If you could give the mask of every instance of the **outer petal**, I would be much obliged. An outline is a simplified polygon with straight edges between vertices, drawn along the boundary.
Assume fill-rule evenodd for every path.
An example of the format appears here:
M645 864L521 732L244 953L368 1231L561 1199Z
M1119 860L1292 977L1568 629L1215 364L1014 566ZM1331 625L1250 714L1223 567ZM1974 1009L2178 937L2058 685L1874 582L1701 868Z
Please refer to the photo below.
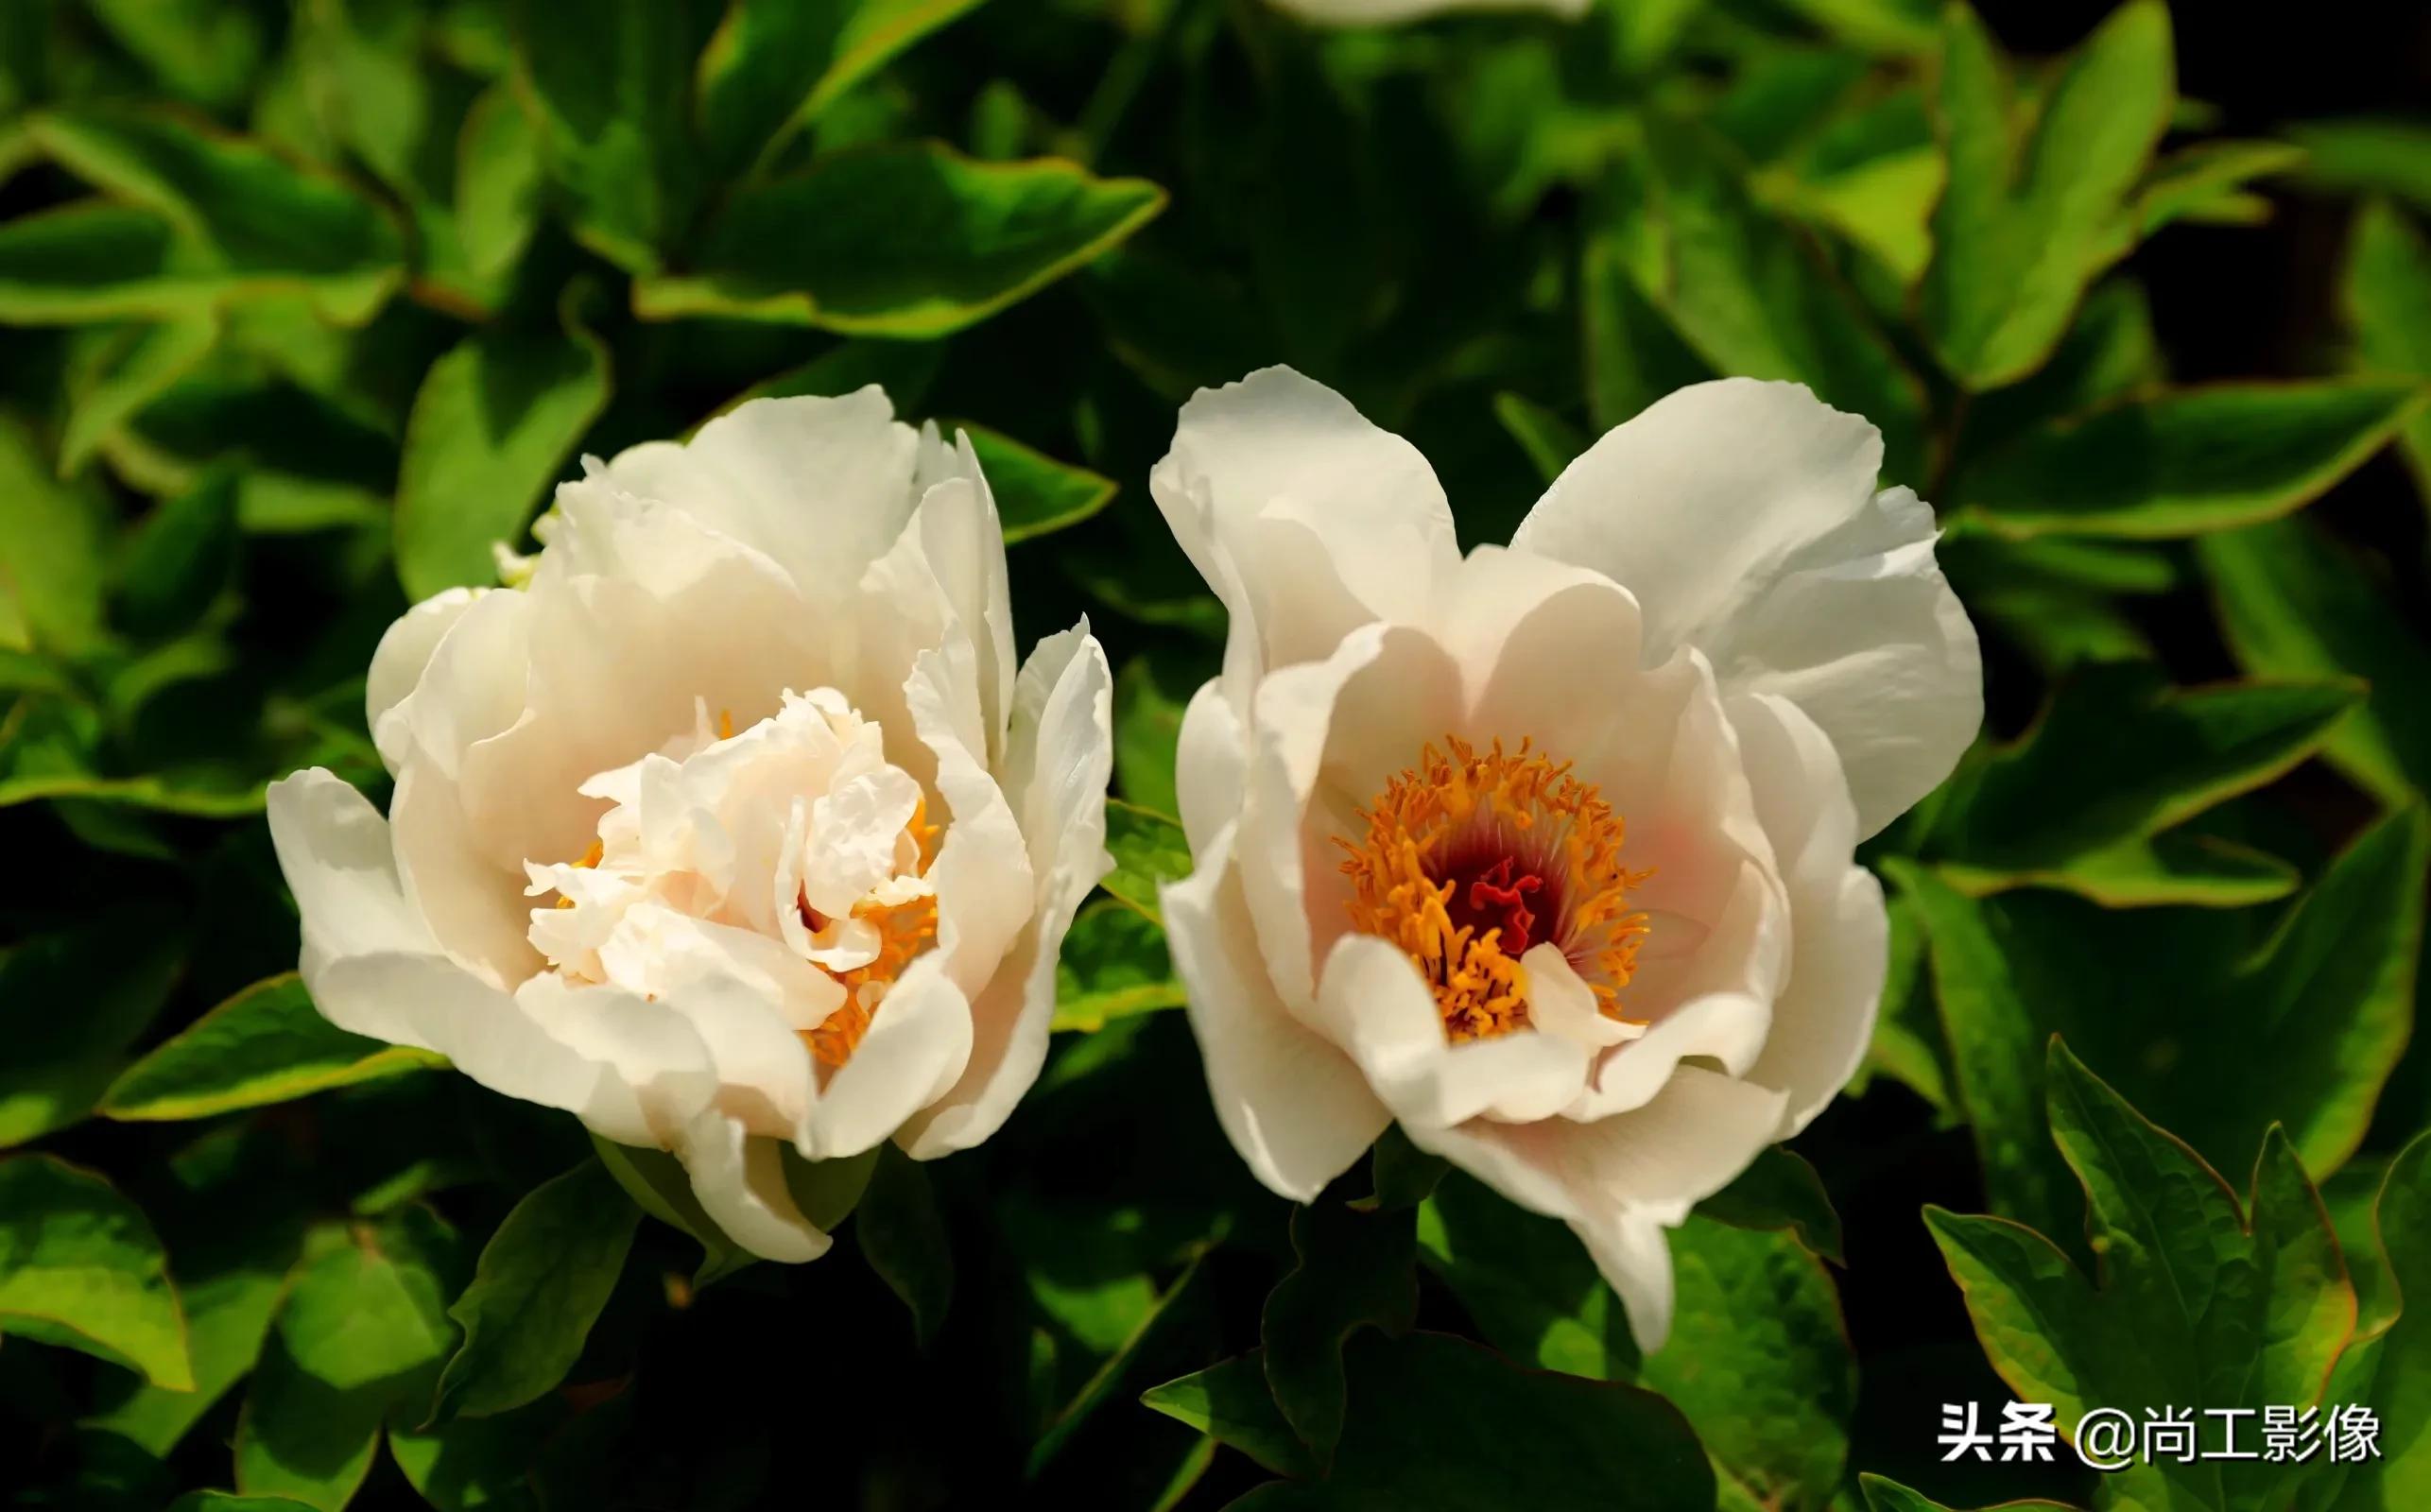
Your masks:
M1438 1006L1407 955L1391 942L1372 936L1346 934L1336 941L1327 959L1317 1002L1304 1018L1357 1062L1371 1088L1405 1128L1458 1125L1474 1118L1520 1123L1549 1118L1581 1094L1592 1060L1591 1049L1574 1040L1530 1029L1458 1044L1447 1040Z
M604 475L617 490L673 505L716 531L762 551L789 570L807 590L840 595L899 533L915 502L911 488L917 450L917 433L892 420L891 405L881 388L871 386L839 398L794 398L753 401L706 423L689 443L655 442L630 448L607 464Z
M1231 854L1231 835L1226 831L1199 854L1194 874L1163 889L1161 900L1175 967L1187 990L1187 1008L1199 1046L1218 1120L1253 1175L1269 1189L1294 1201L1312 1201L1330 1180L1355 1162L1392 1119L1357 1065L1327 1040L1304 1026L1285 1008L1261 966L1257 942Z
M443 636L485 591L460 587L448 589L412 607L385 632L374 653L366 679L366 717L388 769L395 774L411 747L409 728L405 720L388 721L388 715L413 694Z
M860 1155L891 1136L918 1112L937 1100L963 1073L973 1049L970 1003L945 973L940 954L933 953L917 958L887 993L867 1033L845 1064L832 1074L802 1132L801 1154L814 1160Z
M327 771L312 769L284 779L269 789L268 813L274 844L303 919L302 975L319 1011L343 1029L446 1055L467 1074L505 1095L572 1111L605 1137L633 1143L661 1143L673 1124L705 1104L715 1085L707 1052L687 1025L660 1009L644 1010L622 994L600 988L595 1045L577 1049L520 1009L515 999L473 976L446 957L404 897L389 846L388 825L358 792ZM613 1056L631 1060L631 1071L616 1064Z
M1243 889L1276 991L1295 1012L1307 1012L1317 997L1316 961L1349 924L1345 888L1330 836L1360 833L1353 808L1371 799L1388 775L1409 765L1423 743L1457 729L1460 712L1459 670L1447 650L1423 629L1372 623L1353 630L1326 660L1282 669L1258 686L1247 798L1234 839Z
M833 1241L803 1217L785 1182L781 1146L775 1139L750 1136L742 1123L714 1109L702 1112L686 1130L677 1148L702 1208L728 1236L756 1255L784 1263L804 1263L824 1254Z
M1199 391L1181 410L1172 449L1151 472L1150 490L1178 541L1232 613L1233 649L1228 652L1228 681L1251 679L1265 667L1325 655L1349 628L1366 619L1416 617L1457 563L1457 551L1449 506L1426 460L1407 442L1371 424L1340 395L1285 368L1268 368L1225 387Z
M1608 1280L1620 1294L1642 1349L1659 1348L1669 1328L1672 1286L1668 1255L1659 1229L1681 1223L1694 1204L1728 1184L1774 1137L1785 1100L1782 1094L1696 1067L1682 1066L1652 1102L1586 1125L1558 1119L1514 1125L1481 1120L1443 1130L1405 1125L1414 1143L1449 1159L1521 1205L1566 1220L1579 1232Z
M1065 934L1081 902L1112 864L1104 848L1104 801L1112 766L1111 671L1084 624L1039 644L1015 680L1003 781L1026 842L1035 888L1030 921L971 1006L973 1040L968 1063L959 1080L898 1136L913 1157L925 1160L975 1144L993 1133L1034 1082L1046 1056L1055 995L1055 963Z
M1177 738L1176 781L1180 815L1185 836L1194 853L1204 853L1218 831L1233 821L1244 798L1249 740L1243 722L1228 699L1221 679L1211 679L1198 689L1185 708Z
M1692 644L1711 660L1726 692L1775 692L1797 701L1830 736L1847 771L1862 833L1871 834L1944 778L1981 723L1981 665L1974 631L1934 561L1932 512L1905 489L1875 494L1881 438L1864 420L1827 408L1801 386L1732 379L1681 388L1603 438L1566 469L1516 533L1513 546L1597 569L1632 591L1644 607L1649 662Z
M1888 922L1880 884L1853 860L1855 816L1829 739L1792 703L1774 696L1744 696L1731 700L1729 712L1739 737L1759 816L1774 848L1789 897L1792 952L1787 981L1777 1001L1764 1050L1746 1074L1749 1081L1784 1091L1788 1098L1779 1137L1785 1138L1804 1127L1853 1075L1869 1044L1887 971Z

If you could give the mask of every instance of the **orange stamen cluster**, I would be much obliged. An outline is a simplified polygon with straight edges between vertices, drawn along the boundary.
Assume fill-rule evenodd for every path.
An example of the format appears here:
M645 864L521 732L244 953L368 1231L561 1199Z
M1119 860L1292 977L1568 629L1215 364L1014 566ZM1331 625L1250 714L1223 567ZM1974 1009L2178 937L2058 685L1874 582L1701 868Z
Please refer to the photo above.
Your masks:
M1645 915L1627 909L1628 894L1651 873L1621 866L1625 821L1595 789L1525 742L1509 753L1498 739L1483 753L1459 737L1446 736L1443 748L1425 745L1417 765L1393 775L1368 808L1356 811L1367 831L1360 842L1336 837L1348 855L1340 868L1353 885L1349 911L1353 929L1392 940L1419 966L1438 1003L1447 1038L1457 1042L1507 1034L1529 1024L1527 980L1519 959L1533 943L1558 943L1610 1018L1622 1019L1618 997L1633 972L1637 948L1647 928Z
M854 919L876 923L881 938L877 954L870 962L843 972L828 972L847 991L844 1004L815 1027L801 1034L816 1059L831 1068L843 1066L866 1035L886 990L938 931L938 906L933 893L894 904L861 903L852 911ZM920 874L924 876L935 858L940 827L927 823L924 797L905 828L918 850ZM828 922L802 899L798 902L805 925L817 932Z

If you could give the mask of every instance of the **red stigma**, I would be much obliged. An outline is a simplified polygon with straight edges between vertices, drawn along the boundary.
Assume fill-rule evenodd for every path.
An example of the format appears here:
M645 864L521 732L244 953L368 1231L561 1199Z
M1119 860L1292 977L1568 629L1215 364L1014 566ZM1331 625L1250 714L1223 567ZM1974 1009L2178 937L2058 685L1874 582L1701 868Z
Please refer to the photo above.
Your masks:
M1526 906L1525 896L1541 891L1543 879L1532 872L1513 876L1515 861L1506 854L1469 884L1466 901L1469 910L1482 915L1498 909L1502 914L1500 947L1514 957L1527 951L1537 915Z

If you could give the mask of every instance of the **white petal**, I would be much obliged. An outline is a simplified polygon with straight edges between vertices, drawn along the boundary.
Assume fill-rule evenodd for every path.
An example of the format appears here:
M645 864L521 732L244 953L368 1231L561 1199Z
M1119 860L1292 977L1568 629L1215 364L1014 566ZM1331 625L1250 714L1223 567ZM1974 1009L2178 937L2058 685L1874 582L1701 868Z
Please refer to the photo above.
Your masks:
M916 958L886 993L872 1016L870 1028L844 1065L833 1072L804 1127L799 1150L808 1160L832 1160L860 1154L894 1134L912 1116L934 1102L963 1074L972 1050L972 1016L969 1002L944 972L940 955L933 952Z
M523 1011L515 1000L444 957L402 894L388 843L388 826L361 795L330 773L314 768L273 783L267 802L274 845L303 918L302 975L318 1008L338 1027L393 1043L438 1051L480 1083L511 1097L572 1111L606 1137L639 1145L662 1143L674 1118L704 1104L714 1086L705 1047L681 1021L602 988L591 1004L593 1042L572 1044Z
M905 696L919 739L934 756L937 786L945 799L950 821L929 875L939 899L939 948L950 975L967 996L977 997L1032 918L1037 889L1030 855L1038 836L1027 835L1007 793L982 765L986 754L970 647L951 644L946 650L921 652Z
M1592 1050L1599 1049L1640 1037L1644 1028L1605 1016L1589 986L1579 977L1560 946L1548 940L1531 947L1521 958L1527 981L1530 1020L1539 1031Z
M1608 744L1578 753L1578 774L1619 800L1628 822L1625 864L1652 871L1630 894L1629 903L1648 917L1632 978L1621 990L1619 1006L1626 1018L1652 1023L1645 1036L1602 1052L1592 1090L1567 1116L1593 1121L1652 1098L1683 1057L1708 1057L1737 1075L1761 1053L1787 957L1789 911L1767 839L1758 822L1735 739L1702 659L1691 649L1631 683L1626 696L1609 705Z
M1681 1066L1657 1097L1639 1108L1585 1125L1560 1119L1512 1125L1481 1120L1444 1130L1405 1125L1413 1142L1457 1163L1516 1203L1569 1222L1622 1297L1642 1349L1657 1349L1668 1332L1672 1283L1669 1258L1659 1230L1682 1222L1693 1205L1729 1183L1772 1139L1785 1102L1783 1094L1693 1066Z
M1457 552L1450 508L1426 459L1405 441L1371 424L1340 395L1285 368L1268 368L1218 389L1201 390L1183 406L1171 450L1150 473L1150 490L1181 546L1232 612L1233 642L1264 651L1243 672L1325 654L1347 629L1366 619L1416 617L1457 566Z
M1242 885L1276 990L1297 1011L1314 1001L1317 959L1348 926L1347 887L1331 837L1363 833L1354 810L1371 800L1388 776L1413 764L1424 743L1456 729L1460 714L1458 668L1441 644L1419 628L1377 624L1357 627L1327 660L1270 673L1258 686L1247 798L1234 840Z
M512 726L526 707L531 600L517 592L480 593L449 617L420 668L409 695L388 706L372 728L385 763L395 772L413 760L426 761L451 775L457 772L466 748ZM397 666L411 660L410 641L394 652Z
M1326 961L1316 1004L1302 1017L1357 1062L1378 1098L1406 1128L1449 1126L1478 1118L1521 1124L1550 1117L1581 1094L1591 1063L1591 1050L1577 1040L1526 1029L1457 1044L1445 1036L1438 1005L1408 956L1391 942L1374 936L1346 934L1336 941Z
M1056 992L1056 959L1076 911L1112 863L1104 849L1105 794L1112 765L1111 674L1101 649L1084 625L1041 642L1016 679L1007 744L1006 782L1028 848L1028 869L1036 877L1034 912L1013 946L972 1001L973 1040L969 1061L958 1082L907 1125L899 1138L915 1159L929 1159L980 1143L994 1132L1035 1081L1046 1056Z
M1975 634L1934 561L1932 513L1906 490L1874 492L1882 454L1879 435L1864 420L1829 409L1800 386L1732 379L1681 388L1607 435L1567 468L1515 534L1513 546L1596 569L1634 593L1645 610L1647 660L1659 662L1685 644L1703 650L1729 692L1776 692L1799 703L1831 737L1848 774L1863 833L1872 833L1945 777L1981 723L1981 666Z
M1866 1052L1875 1022L1888 963L1888 920L1879 882L1853 859L1855 816L1830 741L1796 706L1777 697L1746 695L1729 703L1760 816L1779 860L1790 904L1792 947L1788 978L1775 1005L1765 1049L1746 1073L1747 1080L1788 1093L1781 1139L1804 1127L1846 1083Z
M1355 1162L1392 1120L1354 1061L1288 1013L1263 971L1253 930L1231 860L1229 834L1223 834L1199 856L1193 875L1162 889L1162 905L1176 972L1186 987L1187 1007L1220 1124L1253 1175L1270 1190L1292 1200L1311 1202L1332 1179Z
M1470 730L1480 735L1499 736L1511 745L1532 734L1541 747L1557 748L1561 730L1603 711L1640 671L1640 612L1633 597L1598 572L1524 552L1482 545L1465 558L1447 597L1443 639L1459 662L1470 711Z
M1202 684L1186 706L1177 737L1176 761L1177 798L1185 838L1194 852L1204 852L1219 829L1233 822L1244 798L1249 740L1242 721L1229 701L1220 678Z
M722 534L768 555L806 587L839 596L898 535L916 502L911 490L917 438L910 427L893 421L891 406L882 389L872 386L839 398L792 398L753 401L706 423L688 444L655 442L626 450L606 466L604 476L612 486L640 497L664 501Z
M957 432L955 447L940 457L949 476L926 489L912 524L922 535L923 550L961 633L970 639L976 656L980 701L987 736L983 755L991 765L1001 756L1009 713L1008 702L1016 675L1005 545L998 508L967 437Z
M413 606L385 632L375 651L366 679L366 717L385 764L391 774L398 770L412 742L406 719L388 720L388 715L413 693L441 639L484 591L457 586Z
M831 1238L810 1224L802 1213L785 1182L780 1143L771 1138L750 1136L742 1124L715 1110L702 1113L689 1128L677 1151L690 1174L694 1194L706 1212L731 1239L759 1257L784 1263L802 1263L818 1258L829 1249Z

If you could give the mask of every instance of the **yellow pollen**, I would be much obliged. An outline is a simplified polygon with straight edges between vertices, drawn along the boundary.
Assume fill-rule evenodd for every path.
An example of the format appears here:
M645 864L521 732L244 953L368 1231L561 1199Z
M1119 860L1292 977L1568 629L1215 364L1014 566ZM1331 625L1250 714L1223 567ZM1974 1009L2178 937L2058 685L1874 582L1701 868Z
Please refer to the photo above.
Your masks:
M1556 942L1593 992L1603 1015L1620 1021L1619 995L1633 972L1638 945L1648 930L1645 914L1627 909L1628 895L1652 873L1621 866L1625 821L1596 791L1525 742L1509 753L1498 739L1483 753L1459 737L1447 736L1442 747L1425 745L1416 765L1392 776L1367 808L1355 811L1367 829L1360 841L1335 837L1348 857L1339 868L1352 884L1348 909L1353 929L1391 940L1408 954L1431 987L1449 1040L1458 1042L1509 1033L1529 1024L1527 979L1520 959L1534 943Z
M896 904L859 903L853 908L852 918L875 923L880 933L879 952L871 961L850 971L828 973L846 989L846 1002L816 1027L801 1033L816 1059L832 1067L843 1066L867 1033L886 988L891 985L938 931L937 899L931 893ZM940 828L927 823L924 795L904 831L918 850L920 874L924 876L934 860ZM805 926L816 932L829 921L810 906L805 896L797 902Z
M732 739L734 733L733 720L731 711L721 709L718 721L718 734L720 739Z

